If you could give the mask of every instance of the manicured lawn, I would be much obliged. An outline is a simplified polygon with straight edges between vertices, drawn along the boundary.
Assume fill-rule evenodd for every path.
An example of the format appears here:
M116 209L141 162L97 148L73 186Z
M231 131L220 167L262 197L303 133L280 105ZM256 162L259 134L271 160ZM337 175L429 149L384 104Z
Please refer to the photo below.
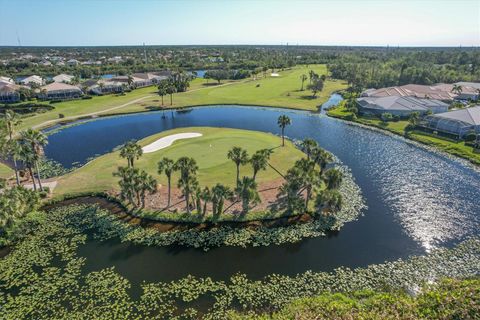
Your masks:
M465 141L461 141L455 142L446 140L441 138L423 134L416 131L411 134L411 136L413 139L420 142L437 148L448 153L470 160L474 164L480 165L480 153L474 152L472 146L465 145Z
M152 95L156 95L156 87L148 87L144 88L138 89L123 95L114 95L96 96L91 99L67 101L58 103L52 104L56 109L43 113L37 114L33 116L25 117L19 127L20 130L28 128L32 126L37 125L50 120L59 120L59 114L62 114L66 117L75 117L90 113L115 107L135 100L141 98Z
M389 122L385 123L380 120L381 119L371 118L362 117L358 116L356 122L376 127L383 129L402 135L404 134L404 128L408 125L408 121L404 120ZM327 113L330 116L346 120L350 120L349 117L353 114L347 110L341 105L338 107L330 109Z
M181 107L211 104L243 104L282 107L293 108L313 111L317 111L319 106L326 101L332 93L346 88L346 84L339 80L326 80L323 91L317 94L317 98L312 99L310 90L300 91L301 83L300 78L301 74L308 74L308 70L313 70L319 74L327 74L326 65L312 65L307 68L303 66L294 67L290 70L279 71L280 77L271 77L269 72L266 78L258 74L258 80L249 79L234 81L223 81L219 86L212 80L198 79L193 80L188 92L175 94L173 98L173 105L170 105L170 97L165 95L164 100L165 107ZM104 114L113 114L144 111L161 108L161 99L157 94L155 86L135 90L122 96L108 95L85 100L68 101L54 104L54 110L24 118L19 130L38 125L45 126L60 121L59 114L63 114L67 118L74 118L100 111ZM309 83L307 79L305 86Z
M317 98L312 98L312 93L308 90L300 91L301 85L300 77L303 73L307 75L309 70L313 70L319 74L327 74L327 70L325 65L312 65L307 68L303 66L292 68L291 70L279 71L280 77L271 77L269 73L265 79L262 74L258 75L258 80L249 79L229 84L213 85L215 81L210 80L210 85L201 90L191 90L187 92L174 95L173 106L178 107L197 105L214 104L241 104L271 106L293 108L313 111L317 111L319 106L327 100L332 93L346 88L346 84L339 80L326 80L324 90L317 94ZM159 105L151 100L158 100L157 97L140 102L140 105ZM136 111L136 104L123 109L130 111ZM170 100L166 98L165 102L169 108ZM308 84L308 79L305 83L305 88Z
M480 165L480 153L476 153L471 146L467 146L464 141L453 141L430 135L418 131L410 132L409 138L418 142L429 145L445 152L461 157L470 161L475 164ZM388 122L386 126L382 121L378 119L366 118L358 116L356 122L372 126L392 132L403 136L405 127L408 125L408 121ZM340 106L329 110L327 113L330 116L346 120L350 120L351 113L342 106L341 104Z
M0 163L0 178L4 178L5 179L11 177L14 173L14 172L11 168L6 165L2 163Z
M212 186L217 183L222 183L231 187L235 185L235 166L231 160L227 159L227 151L234 146L240 146L248 151L249 155L260 149L269 148L275 150L269 163L283 174L304 154L290 142L286 141L286 146L281 148L281 138L274 135L259 132L233 129L198 127L177 129L164 132L145 138L139 142L142 146L146 145L162 137L181 132L196 132L203 133L202 137L175 141L172 146L160 150L152 153L145 154L135 163L136 167L143 169L154 176L161 185L166 185L166 177L157 175L157 163L163 157L168 157L175 160L182 156L189 156L194 158L199 166L198 179L201 186ZM100 157L60 179L54 194L59 195L69 193L92 192L98 192L118 189L118 178L112 175L119 166L126 166L126 160L119 157L118 151ZM281 175L270 168L256 175L259 183L277 179ZM241 168L241 175L251 175L252 171L249 165ZM171 180L176 184L178 177L175 173Z

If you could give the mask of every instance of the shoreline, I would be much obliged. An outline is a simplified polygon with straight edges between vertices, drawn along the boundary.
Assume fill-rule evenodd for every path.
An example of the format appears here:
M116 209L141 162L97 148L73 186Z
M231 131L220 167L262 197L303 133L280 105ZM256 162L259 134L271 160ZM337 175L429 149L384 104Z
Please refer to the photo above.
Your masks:
M325 113L326 116L334 120L339 121L351 126L355 126L389 136L393 138L399 139L407 143L430 152L446 157L450 160L455 161L476 171L480 173L480 165L473 162L468 158L464 157L444 151L436 147L400 134L393 131L388 130L380 128L376 126L368 125L354 121L344 119L340 117L333 116Z

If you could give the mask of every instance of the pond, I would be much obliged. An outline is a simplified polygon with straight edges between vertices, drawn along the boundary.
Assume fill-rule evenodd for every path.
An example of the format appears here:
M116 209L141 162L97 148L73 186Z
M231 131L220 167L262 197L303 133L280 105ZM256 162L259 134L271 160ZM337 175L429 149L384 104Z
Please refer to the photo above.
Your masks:
M83 163L90 157L108 152L129 139L140 139L158 132L174 128L194 126L228 127L279 133L276 122L279 115L286 114L292 119L292 125L285 130L289 138L302 139L308 137L315 139L321 146L334 154L350 169L366 200L368 207L357 221L346 224L340 232L324 237L306 240L299 243L255 248L224 247L205 251L180 247L148 247L115 241L103 242L91 241L80 248L80 254L87 258L87 272L113 266L135 285L145 281L165 281L182 278L188 274L199 276L210 276L215 279L226 279L237 272L244 272L251 278L259 278L272 273L293 275L307 270L327 271L340 266L358 267L424 253L437 246L450 246L470 236L477 235L480 225L480 173L462 163L418 147L402 139L351 125L319 114L281 109L222 105L218 106L193 108L187 111L154 112L103 118L78 124L51 134L45 155L68 166L75 162Z
M195 70L194 72L196 73L196 77L199 78L204 78L204 76L206 72L206 70Z

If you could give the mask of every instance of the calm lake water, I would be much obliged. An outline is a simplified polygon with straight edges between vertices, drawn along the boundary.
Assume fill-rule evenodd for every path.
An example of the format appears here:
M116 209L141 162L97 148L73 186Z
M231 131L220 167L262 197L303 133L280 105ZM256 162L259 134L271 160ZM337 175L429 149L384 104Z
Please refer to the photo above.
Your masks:
M80 248L80 255L87 257L87 271L113 266L133 283L174 280L188 275L209 276L215 279L226 279L236 272L246 273L252 278L259 278L272 273L293 275L307 270L327 271L340 266L358 267L424 253L437 246L450 246L467 237L478 234L480 223L480 174L461 163L422 149L397 138L368 130L317 114L279 109L230 106L199 107L187 112L165 112L154 112L98 119L67 128L51 135L46 150L47 156L68 166L75 162L83 162L88 158L97 154L103 154L130 139L139 139L168 129L193 126L229 127L279 133L276 122L279 115L286 114L292 119L292 125L286 128L286 134L294 139L313 138L324 148L333 153L349 167L366 200L368 208L357 221L346 224L342 230L334 235L307 240L294 244L253 248L221 247L208 252L182 247L147 247L114 241L104 242L90 242Z

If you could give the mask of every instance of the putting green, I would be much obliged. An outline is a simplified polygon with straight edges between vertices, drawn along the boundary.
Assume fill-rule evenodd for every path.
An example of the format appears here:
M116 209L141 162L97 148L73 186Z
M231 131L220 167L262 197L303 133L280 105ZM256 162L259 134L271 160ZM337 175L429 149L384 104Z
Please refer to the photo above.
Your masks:
M141 146L147 145L162 137L185 132L197 132L203 135L194 139L177 140L171 146L151 153L145 154L135 162L135 166L146 171L154 176L160 184L166 185L166 176L157 174L157 163L161 158L166 157L175 160L183 156L193 157L199 166L198 179L201 186L210 186L220 183L233 187L235 183L236 168L233 162L227 158L227 151L236 145L247 150L249 155L260 149L268 148L274 151L269 162L276 170L270 167L266 170L257 174L257 182L262 183L281 178L279 172L283 174L304 154L293 145L290 141L286 141L285 147L281 147L281 138L274 135L255 131L221 128L199 127L191 127L166 131L138 141ZM126 166L126 159L119 158L119 151L99 157L82 167L60 178L54 192L55 196L69 193L96 192L108 191L113 189L118 190L118 178L112 175L119 166ZM248 164L240 168L240 175L252 175L252 167ZM178 178L177 172L171 177L176 186Z

